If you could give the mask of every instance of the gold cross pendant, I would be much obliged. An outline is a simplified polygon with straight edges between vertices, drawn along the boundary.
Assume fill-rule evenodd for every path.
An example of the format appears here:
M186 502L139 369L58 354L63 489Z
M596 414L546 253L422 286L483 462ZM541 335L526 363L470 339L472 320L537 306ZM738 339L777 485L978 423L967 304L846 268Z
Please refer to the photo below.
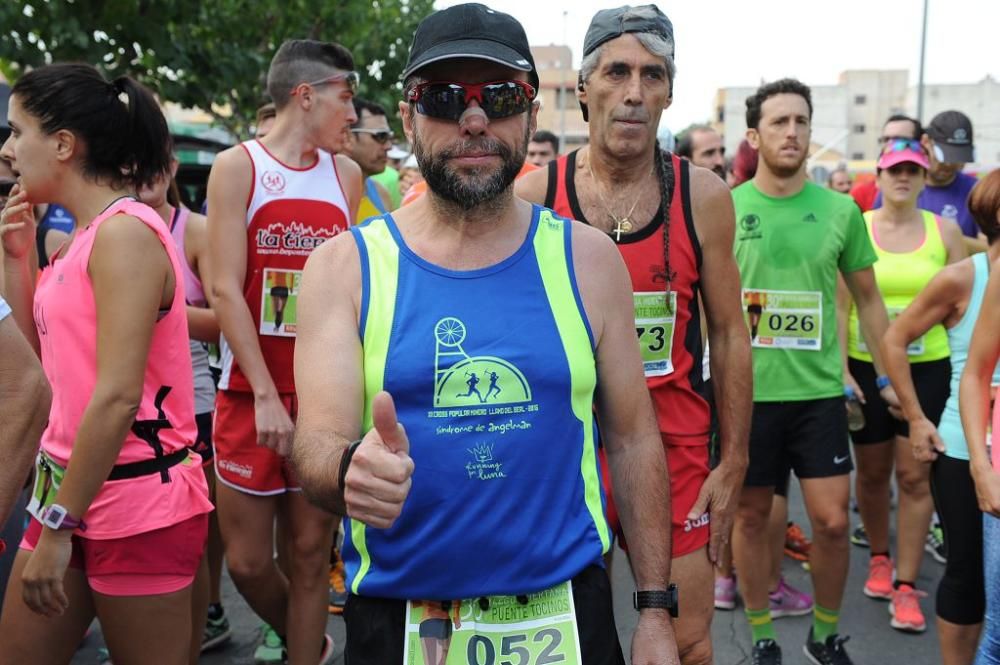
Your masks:
M629 218L626 217L621 219L613 218L615 226L612 231L615 235L615 241L620 242L621 233L629 233L632 229L632 224Z

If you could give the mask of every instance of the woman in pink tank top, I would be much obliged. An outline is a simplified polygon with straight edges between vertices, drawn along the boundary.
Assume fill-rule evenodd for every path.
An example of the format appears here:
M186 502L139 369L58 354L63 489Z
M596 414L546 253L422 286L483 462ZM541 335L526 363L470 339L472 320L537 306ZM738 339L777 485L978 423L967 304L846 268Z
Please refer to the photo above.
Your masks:
M62 64L32 70L12 88L8 114L12 133L0 151L18 175L18 184L0 216L8 294L15 318L41 356L54 396L36 467L36 480L29 511L33 517L17 556L0 623L0 643L9 662L68 662L96 613L114 661L125 663L155 661L179 665L190 661L192 585L204 548L210 504L199 457L188 450L196 435L182 268L168 230L152 209L134 199L136 191L156 179L169 166L169 136L165 120L150 92L126 76L109 83L90 65ZM34 220L29 206L43 202L59 203L78 220L70 239L34 286Z

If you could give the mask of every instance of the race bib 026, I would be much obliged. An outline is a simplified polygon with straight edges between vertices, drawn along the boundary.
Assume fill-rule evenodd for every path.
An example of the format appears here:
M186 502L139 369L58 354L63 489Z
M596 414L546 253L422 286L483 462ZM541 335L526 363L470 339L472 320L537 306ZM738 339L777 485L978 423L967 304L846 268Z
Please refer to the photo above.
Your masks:
M752 347L818 351L822 349L822 294L818 292L743 289L742 296L744 315L751 334Z
M669 292L670 305L668 309L665 293L661 292L637 292L633 293L636 329L646 377L663 376L671 374L674 370L672 363L672 345L676 319L676 311L677 299L676 292Z
M566 582L552 588L523 597L507 596L459 600L443 603L439 601L410 601L407 605L404 665L580 665L581 658L571 583Z
M301 271L269 269L264 269L262 286L259 333L263 335L287 337L296 337L297 297L301 280Z

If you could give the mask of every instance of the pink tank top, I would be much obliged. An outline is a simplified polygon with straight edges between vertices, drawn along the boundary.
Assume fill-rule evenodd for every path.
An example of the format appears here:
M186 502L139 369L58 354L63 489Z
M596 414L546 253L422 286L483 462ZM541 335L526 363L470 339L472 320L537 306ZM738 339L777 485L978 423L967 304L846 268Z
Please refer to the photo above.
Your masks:
M185 299L188 305L203 308L207 306L207 301L201 281L191 268L186 258L185 247L185 236L187 223L191 212L183 206L179 208L171 208L171 234L178 252L178 257L183 275Z
M181 266L166 227L154 210L131 199L118 199L85 228L79 230L67 253L43 271L34 298L34 316L41 346L42 365L53 391L49 423L42 437L41 447L59 464L69 464L79 426L97 383L97 316L93 287L87 270L97 231L105 220L116 214L127 214L140 220L156 232L167 253L175 275L175 290L171 307L155 325L145 373L142 396L136 418L121 447L116 464L135 462L175 452L193 444L197 433L194 415L192 378ZM169 469L166 483L159 473L105 483L83 517L88 526L84 536L93 539L119 538L169 526L211 510L205 478L197 454Z

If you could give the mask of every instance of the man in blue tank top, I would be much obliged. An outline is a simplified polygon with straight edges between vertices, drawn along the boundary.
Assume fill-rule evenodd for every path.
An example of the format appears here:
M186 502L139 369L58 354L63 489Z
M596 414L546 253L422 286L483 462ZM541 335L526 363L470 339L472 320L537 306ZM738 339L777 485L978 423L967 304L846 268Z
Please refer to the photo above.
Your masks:
M611 545L596 449L596 419L600 420L611 473L624 498L618 508L631 548L639 620L632 644L633 664L678 663L670 615L676 607L676 589L667 589L670 572L669 500L666 465L635 339L629 277L618 252L607 235L514 197L512 187L536 124L538 79L524 30L514 18L475 3L432 13L416 30L404 76L403 126L428 184L428 195L392 214L376 217L318 248L307 264L300 291L296 365L300 417L292 456L303 488L317 505L346 514L343 552L348 581L346 660L352 663L551 662L615 665L624 663L615 628L610 587L602 557Z

